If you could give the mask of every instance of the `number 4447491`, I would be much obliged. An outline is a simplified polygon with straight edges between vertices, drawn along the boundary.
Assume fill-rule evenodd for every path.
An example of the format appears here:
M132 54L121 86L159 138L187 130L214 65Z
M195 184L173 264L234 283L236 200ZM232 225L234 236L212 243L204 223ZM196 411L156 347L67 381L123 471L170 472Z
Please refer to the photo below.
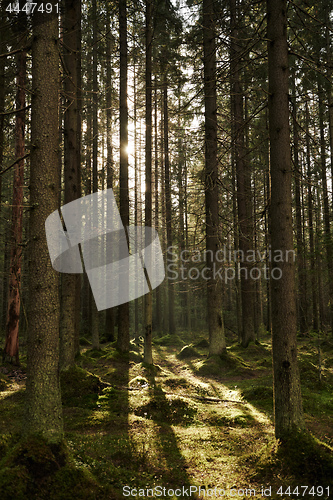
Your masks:
M36 11L49 14L53 12L59 13L59 3L36 3L32 2L26 3L20 8L19 2L14 3L10 3L6 8L6 12L14 13L25 12L28 16Z
M330 489L328 485L328 487L318 486L297 486L293 488L290 487L284 488L282 486L278 489L277 494L282 496L282 495L303 497L307 495L315 497L316 496L320 497L325 496L326 498L330 496Z

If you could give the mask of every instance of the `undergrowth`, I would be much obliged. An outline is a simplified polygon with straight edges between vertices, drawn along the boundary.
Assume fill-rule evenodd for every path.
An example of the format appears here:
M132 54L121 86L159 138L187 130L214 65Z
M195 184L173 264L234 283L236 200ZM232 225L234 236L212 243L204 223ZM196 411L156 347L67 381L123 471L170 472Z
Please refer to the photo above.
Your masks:
M42 440L22 441L20 437L24 413L24 381L15 383L3 373L0 378L0 483L1 499L112 499L123 498L123 486L142 488L162 485L170 488L193 485L209 488L221 487L228 491L235 486L241 488L250 486L258 490L264 485L270 485L276 493L279 485L315 484L332 485L332 428L333 346L328 342L322 345L322 365L319 373L317 339L301 339L299 353L303 400L306 423L313 434L298 436L283 445L274 439L271 345L268 338L244 350L237 344L230 345L225 356L208 357L207 340L201 336L195 338L166 335L154 340L154 368L142 363L142 341L139 337L131 342L131 353L119 354L113 344L105 344L101 350L92 352L87 341L75 367L61 375L61 381L65 434L65 442L57 448L48 447ZM225 498L233 498L227 492Z

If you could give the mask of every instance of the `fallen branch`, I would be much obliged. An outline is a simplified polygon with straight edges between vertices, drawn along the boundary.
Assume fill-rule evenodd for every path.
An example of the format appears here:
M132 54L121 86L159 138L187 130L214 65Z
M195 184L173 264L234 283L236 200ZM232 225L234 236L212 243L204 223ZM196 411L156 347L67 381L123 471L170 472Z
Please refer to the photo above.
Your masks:
M209 403L218 403L222 402L231 403L239 403L244 404L248 403L246 401L238 400L233 400L223 399L211 397L207 397L185 394L179 394L168 392L164 392L163 390L163 395L168 395L195 399ZM124 390L133 391L140 390L147 387L147 385L139 387L129 387L125 386L121 387L115 387L115 388Z

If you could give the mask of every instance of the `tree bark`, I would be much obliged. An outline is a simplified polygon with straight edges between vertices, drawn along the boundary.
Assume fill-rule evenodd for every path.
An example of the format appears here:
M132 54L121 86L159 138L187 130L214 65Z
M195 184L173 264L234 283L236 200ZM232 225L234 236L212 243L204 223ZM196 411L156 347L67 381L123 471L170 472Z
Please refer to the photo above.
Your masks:
M155 221L155 229L159 231L159 208L160 204L159 193L159 173L158 138L158 118L157 109L158 105L157 98L157 90L158 82L155 76L154 95L154 137L154 150L155 154L154 171L154 192L155 214L154 223ZM161 301L161 292L163 284L155 289L155 328L159 333L161 329L161 316L162 312Z
M65 109L64 118L64 204L70 203L79 197L79 179L80 157L78 138L78 75L77 71L78 41L77 33L78 27L78 11L80 6L78 0L65 0L65 9L63 19L63 44ZM67 370L75 364L75 342L76 330L79 326L76 317L77 275L64 273L61 276L61 304L60 327L60 370Z
M311 153L310 144L309 123L310 121L308 105L308 100L306 100L306 123L305 127L306 137L306 150L307 172L307 193L308 215L309 241L310 257L311 282L312 296L312 324L314 331L319 331L319 311L316 274L316 261L315 254L314 231L313 201L313 196L312 185L313 179L311 165Z
M172 247L172 221L171 198L170 173L169 150L169 129L168 106L168 87L167 76L165 73L164 78L163 100L164 138L164 171L165 193L165 210L166 224L167 244L167 248ZM176 330L174 311L174 285L171 279L167 279L168 293L168 305L169 327L169 333L174 334Z
M82 9L82 0L76 1L77 7L76 11L77 21L77 27L76 31L77 43L76 66L77 78L77 126L77 155L78 159L77 170L77 198L80 198L82 194L81 181L81 168L82 146L82 63L81 59L82 45L82 31L81 27ZM82 274L78 274L75 276L76 280L76 287L75 318L75 335L74 340L75 356L80 355L80 343L81 321L81 293L83 282L83 278Z
M281 279L272 280L271 286L272 302L272 317L273 333L272 337L274 392L275 433L276 438L283 440L291 436L294 432L304 428L300 382L297 360L297 343L296 338L297 330L294 264L293 259L287 258L287 251L293 249L291 180L291 160L289 118L287 20L287 0L267 0L267 29L268 51L269 89L269 126L271 177L271 241L273 258L281 250L283 257L281 262L273 262L274 267L281 271L275 275Z
M58 125L59 99L59 58L58 35L58 18L55 7L57 0L52 0L53 9L51 14L35 13L33 19L32 56L32 92L31 139L34 146L31 153L30 203L31 207L30 217L29 276L29 330L27 356L26 412L23 432L28 435L38 434L51 442L60 442L63 437L62 411L59 378L59 316L58 273L52 268L46 241L45 220L58 206L58 150L59 146Z
M295 193L296 217L297 258L298 296L298 312L300 333L305 334L308 328L307 319L307 306L306 273L305 252L302 229L301 198L300 177L301 179L301 168L299 160L299 127L297 121L297 108L296 93L295 72L293 69L292 80L292 97L291 97L293 109L293 155L294 171Z
M14 167L12 210L11 239L10 262L10 268L7 315L6 326L6 338L3 355L3 358L10 362L14 362L19 365L19 327L21 296L21 275L23 220L23 195L24 173L24 160L20 160ZM16 110L17 108L15 127L15 158L22 158L25 154L25 110L26 62L26 51L24 48L26 44L26 17L24 12L20 12L17 21L19 43L22 49L17 55L17 73Z
M1 215L2 203L2 194L3 188L1 172L3 168L4 150L5 145L4 142L4 133L5 117L3 113L5 112L5 94L6 90L5 83L5 79L6 57L2 57L0 60L0 213ZM6 241L4 247L4 260L1 303L1 318L0 323L1 329L5 329L6 325L7 295L7 287L8 287L6 254L9 254L6 250ZM0 30L0 49L1 53L5 52L5 41L4 30ZM4 23L5 15L4 4L1 5L0 12L2 26Z
M333 242L330 227L330 210L327 184L326 165L326 148L324 128L324 106L322 98L322 88L320 83L318 80L319 115L320 139L321 174L321 179L323 194L324 221L325 243L327 261L327 265L329 281L329 296L328 302L329 304L330 324L332 335L333 333Z
M97 66L98 62L97 45L97 0L93 0L92 4L93 26L93 62L92 66L93 94L93 140L92 163L92 192L94 193L98 191L98 133L99 129L98 124L98 79ZM92 341L92 349L100 350L99 329L99 316L96 304L93 296L91 296L91 319ZM94 226L98 227L97 212L95 208L94 213L95 215Z
M129 227L129 200L128 177L128 154L127 150L128 144L128 116L127 93L127 4L126 0L119 0L119 22L120 44L120 181L119 185L120 197L120 215L125 228ZM129 302L119 305L118 312L118 328L117 349L121 352L129 352Z
M145 226L152 227L152 0L146 0L146 89L146 121L145 148ZM153 364L152 347L152 290L148 278L149 291L145 296L145 331L144 354L144 363ZM151 240L146 236L145 248L151 244ZM148 276L146 273L146 280Z
M253 280L250 275L251 266L246 257L253 248L253 226L251 192L251 178L248 161L246 159L246 152L244 140L245 128L243 114L243 95L240 78L240 70L241 50L239 32L239 24L240 14L237 10L235 0L230 0L231 22L231 79L232 103L233 136L232 138L234 150L237 187L238 226L239 234L238 240L240 255L245 256L241 259L240 266L240 287L242 318L241 343L243 347L247 347L251 341L255 341L254 320L254 285Z
M204 59L204 92L205 114L205 200L206 222L206 234L207 266L209 270L207 284L207 308L209 335L209 355L222 355L226 350L222 310L222 296L221 285L214 275L214 270L218 264L216 257L220 247L218 236L219 221L218 206L218 183L217 132L217 109L216 76L215 19L213 0L203 0L203 37Z
M107 151L107 158L106 162L107 170L107 189L113 188L114 170L113 154L112 135L112 65L111 57L112 49L111 18L110 13L110 6L107 2L107 29L111 31L107 34L106 47L106 105L107 135L106 139ZM114 326L115 326L114 318L115 308L108 308L106 311L106 321L105 323L106 337L108 341L113 342L115 338Z

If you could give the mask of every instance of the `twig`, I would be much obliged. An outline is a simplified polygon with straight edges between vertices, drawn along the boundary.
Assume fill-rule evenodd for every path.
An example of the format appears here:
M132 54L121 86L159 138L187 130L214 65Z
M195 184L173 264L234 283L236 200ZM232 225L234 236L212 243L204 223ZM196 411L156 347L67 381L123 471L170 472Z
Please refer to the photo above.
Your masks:
M1 54L0 53L0 58L4 58L15 54L20 52L24 50L29 50L30 48L30 46L26 46L28 47L25 47L13 50L13 51Z
M205 401L211 403L221 403L219 402L237 403L246 404L247 402L246 401L236 400L230 400L211 397L205 397L193 395L185 394L178 394L170 392L163 392L163 395L180 396L180 397L196 399L201 401ZM140 390L145 387L128 387L124 386L126 387L118 387L116 388L131 391Z
M16 109L11 111L6 112L2 112L1 111L0 116L6 116L14 114L27 110L31 108L31 105L28 105L20 109Z
M5 173L14 166L21 161L25 159L30 156L30 152L29 152L23 156L17 159L11 164L3 170L1 172L0 170L0 175L3 175Z

